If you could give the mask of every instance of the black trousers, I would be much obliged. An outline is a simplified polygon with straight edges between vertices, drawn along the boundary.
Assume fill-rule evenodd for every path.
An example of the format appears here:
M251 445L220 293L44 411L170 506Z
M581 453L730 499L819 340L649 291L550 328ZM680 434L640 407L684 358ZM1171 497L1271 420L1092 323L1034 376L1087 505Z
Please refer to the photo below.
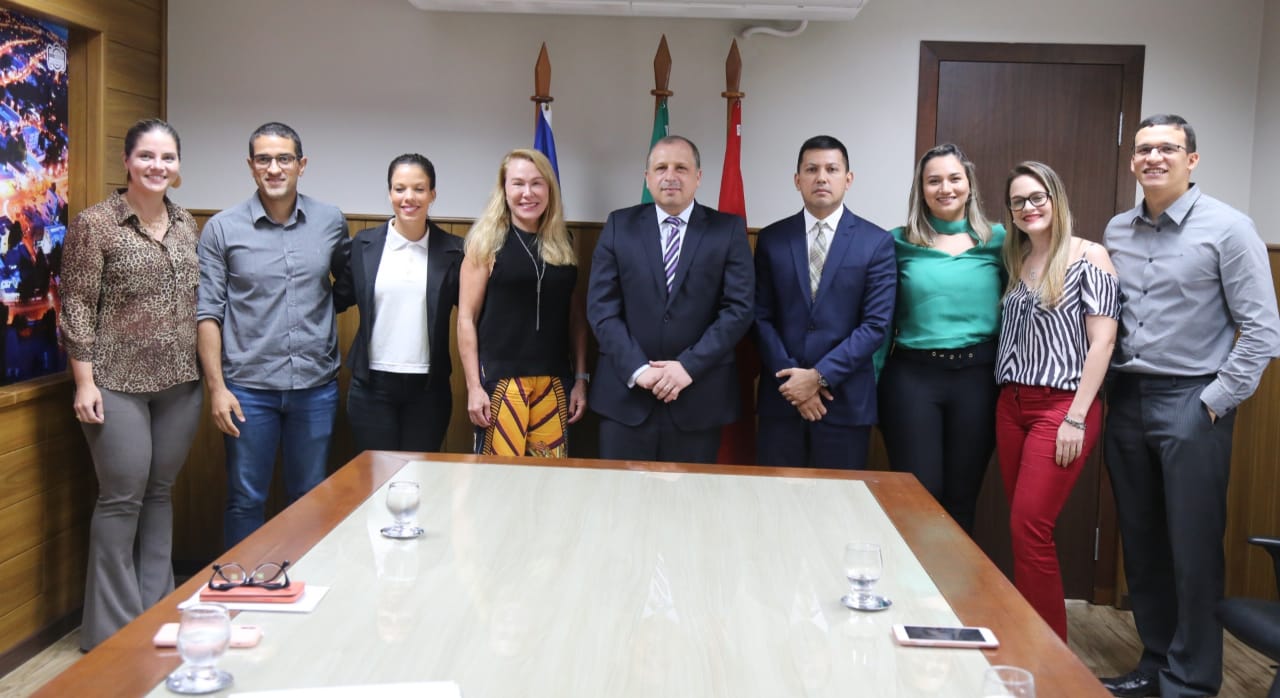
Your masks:
M1223 545L1234 411L1211 422L1199 395L1213 377L1166 377L1113 374L1108 387L1108 410L1104 440L1105 455L1116 500L1118 522L1123 544L1125 570L1137 629L1145 650L1137 668L1159 676L1163 697L1216 695L1221 685L1223 636L1213 611L1224 592L1225 559Z
M712 464L716 462L720 443L721 426L698 430L681 429L676 424L667 405L661 404L654 408L648 419L636 426L628 426L601 416L599 431L599 445L600 457L604 459L658 461Z
M448 427L452 407L450 389L428 389L428 376L424 374L404 374L370 370L368 380L353 376L348 395L347 411L357 452L368 450L383 450L425 452L439 451Z
M965 531L972 533L978 496L995 446L995 412L999 389L995 382L993 364L984 362L958 366L925 358L911 358L896 350L888 359L879 382L880 425L892 471L912 473Z
M858 470L865 469L869 442L870 426L852 426L827 424L822 421L808 422L797 414L793 417L760 417L758 425L757 458L758 465Z

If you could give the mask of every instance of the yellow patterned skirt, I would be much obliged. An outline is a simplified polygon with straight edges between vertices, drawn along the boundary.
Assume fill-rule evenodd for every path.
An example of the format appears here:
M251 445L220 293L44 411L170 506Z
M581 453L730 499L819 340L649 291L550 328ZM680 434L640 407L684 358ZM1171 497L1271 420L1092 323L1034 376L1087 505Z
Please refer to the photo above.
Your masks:
M480 454L487 455L550 457L567 457L568 404L562 381L557 377L539 376L500 379L491 394L491 425L483 430Z

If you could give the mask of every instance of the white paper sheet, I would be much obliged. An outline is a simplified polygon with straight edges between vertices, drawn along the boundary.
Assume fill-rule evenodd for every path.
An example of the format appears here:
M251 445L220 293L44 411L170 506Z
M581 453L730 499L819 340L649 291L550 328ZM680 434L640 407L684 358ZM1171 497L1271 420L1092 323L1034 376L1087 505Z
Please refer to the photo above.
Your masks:
M230 694L229 698L344 698L352 696L379 698L461 698L462 694L456 682L414 682L410 683L376 684L353 686L343 686L274 690Z

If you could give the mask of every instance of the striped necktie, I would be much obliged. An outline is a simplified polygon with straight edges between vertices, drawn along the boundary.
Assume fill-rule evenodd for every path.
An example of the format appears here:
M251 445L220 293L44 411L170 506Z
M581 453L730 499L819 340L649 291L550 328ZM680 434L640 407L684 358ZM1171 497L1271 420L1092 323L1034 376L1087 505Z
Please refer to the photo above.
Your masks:
M671 216L664 220L666 227L663 258L668 293L672 290L681 247L681 228L682 220L676 216Z
M816 299L816 295L820 282L823 268L828 249L828 244L825 233L826 227L824 221L818 221L814 227L815 233L814 238L809 250L809 272L811 292L811 300Z

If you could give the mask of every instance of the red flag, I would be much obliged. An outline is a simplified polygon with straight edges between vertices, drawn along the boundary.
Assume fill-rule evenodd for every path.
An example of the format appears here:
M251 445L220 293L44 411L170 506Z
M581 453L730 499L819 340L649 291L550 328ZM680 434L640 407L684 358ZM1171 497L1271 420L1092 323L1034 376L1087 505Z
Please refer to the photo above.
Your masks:
M741 169L741 99L734 99L729 120L725 155L718 206L720 211L737 215L746 219L745 201Z
M742 409L739 421L723 426L717 462L727 464L755 464L756 454L756 422L755 387L760 361L752 339L748 336L741 340L736 349L736 361L738 370ZM727 134L726 148L718 207L720 211L746 218L745 200L741 169L741 99L732 99Z

